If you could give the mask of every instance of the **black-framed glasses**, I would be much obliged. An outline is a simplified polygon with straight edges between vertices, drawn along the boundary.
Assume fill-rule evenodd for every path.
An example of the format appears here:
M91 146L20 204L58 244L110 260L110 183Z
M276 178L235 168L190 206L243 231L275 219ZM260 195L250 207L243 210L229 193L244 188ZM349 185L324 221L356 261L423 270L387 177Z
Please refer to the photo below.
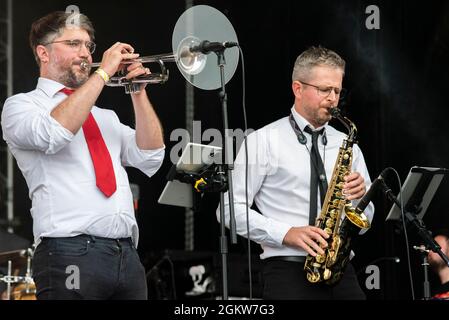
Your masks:
M94 53L96 48L96 44L94 42L90 41L85 41L77 39L73 39L75 40L62 40L50 42L44 45L46 45L56 43L63 43L75 50L81 50L82 44L83 46L83 43L91 55L92 54Z
M339 99L343 99L346 95L347 90L344 88L338 88L330 86L324 87L326 86L319 86L308 83L298 80L300 83L316 88L317 90L318 95L324 98L326 98L330 95L333 90L335 94L335 95L339 97Z

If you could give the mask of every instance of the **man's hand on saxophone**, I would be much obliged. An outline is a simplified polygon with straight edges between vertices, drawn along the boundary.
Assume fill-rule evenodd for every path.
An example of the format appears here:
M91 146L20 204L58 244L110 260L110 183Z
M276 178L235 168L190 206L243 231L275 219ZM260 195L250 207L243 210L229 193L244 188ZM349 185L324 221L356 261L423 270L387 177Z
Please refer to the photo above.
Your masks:
M329 238L329 236L324 230L314 226L305 226L301 227L293 227L289 229L283 240L283 244L288 246L297 247L304 249L307 253L315 257L318 254L324 255L324 250L321 248L326 248L328 245L326 240L324 240Z
M328 234L322 229L312 226L305 226L303 227L292 227L284 237L283 244L294 247L299 247L305 250L309 254L315 257L317 254L324 254L323 248L327 248L327 242L325 239L329 238ZM353 172L345 177L344 193L347 197L347 200L359 199L366 193L366 187L364 178L357 172Z
M343 192L347 199L348 200L360 199L365 193L366 191L366 187L364 178L357 172L353 172L351 173L345 177L345 182Z

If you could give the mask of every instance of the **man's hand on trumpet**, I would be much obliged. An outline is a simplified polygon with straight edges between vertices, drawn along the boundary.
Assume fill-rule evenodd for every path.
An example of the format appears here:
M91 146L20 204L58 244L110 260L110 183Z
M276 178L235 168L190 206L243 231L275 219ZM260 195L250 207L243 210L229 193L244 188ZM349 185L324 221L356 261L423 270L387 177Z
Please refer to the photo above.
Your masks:
M104 52L102 60L100 67L102 69L111 77L119 70L123 68L122 61L125 60L135 59L139 57L139 54L134 53L134 49L131 45L124 43L117 42L114 45Z
M127 71L126 78L129 80L138 77L138 76L147 75L151 74L150 69L143 66L141 62L136 62L129 65L125 66ZM144 90L147 84L148 83L141 83L140 86L140 92Z

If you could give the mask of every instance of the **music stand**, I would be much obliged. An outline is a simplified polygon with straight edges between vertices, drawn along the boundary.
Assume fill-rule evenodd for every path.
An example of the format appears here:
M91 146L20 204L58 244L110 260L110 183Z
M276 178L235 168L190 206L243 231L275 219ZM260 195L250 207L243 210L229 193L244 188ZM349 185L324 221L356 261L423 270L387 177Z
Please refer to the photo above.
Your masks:
M397 198L399 204L403 196L404 210L415 214L417 218L422 219L426 212L428 207L445 175L449 170L442 168L421 167L414 166L410 170L408 175ZM397 220L395 221L400 221L401 217L401 212L400 205L393 204L393 205L385 221Z
M192 185L196 183L196 180L201 178L201 173L214 164L218 164L221 159L221 147L219 147L194 143L188 143L184 149L182 154L176 164L172 166L167 176L168 181L161 194L158 200L158 203L189 208L195 208L196 204L195 198L201 195L195 191Z
M429 205L445 175L448 174L449 170L444 168L420 167L415 166L411 168L406 180L398 197L393 196L390 189L385 191L387 195L394 203L385 221L400 221L402 216L401 213L401 197L403 198L404 210L404 214L406 225L411 226L416 229L417 233L423 241L427 249L415 248L421 251L421 255L423 259L424 273L424 299L430 299L430 291L427 273L427 253L431 250L439 255L449 267L449 259L441 250L441 248L433 238L431 232L427 230L422 220L427 210Z

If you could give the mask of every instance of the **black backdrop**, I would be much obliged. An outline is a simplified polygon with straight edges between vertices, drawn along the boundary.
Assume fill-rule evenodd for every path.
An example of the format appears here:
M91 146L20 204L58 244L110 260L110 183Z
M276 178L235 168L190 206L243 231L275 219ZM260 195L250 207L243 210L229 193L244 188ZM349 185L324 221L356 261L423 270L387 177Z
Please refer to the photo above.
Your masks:
M250 128L258 128L288 114L293 101L290 85L291 70L296 56L308 46L320 44L333 49L342 55L348 63L344 85L351 92L344 110L359 129L359 139L372 179L388 166L395 167L403 180L412 165L449 167L449 149L447 145L449 74L449 3L445 1L429 1L424 4L401 1L275 1L269 2L218 1L196 1L195 4L208 4L222 11L234 26L245 56L248 118ZM27 41L31 22L53 10L64 10L69 5L74 4L93 21L96 31L97 50L93 60L100 60L102 52L116 41L132 43L136 51L146 55L164 53L171 51L171 35L176 21L185 9L184 1L45 1L15 0L14 5L14 93L29 91L35 88L38 70ZM169 141L170 134L175 128L184 128L185 81L174 65L169 65L171 79L162 86L152 86L147 89L164 126L167 149L165 162L159 172L150 179L134 169L128 170L130 180L140 186L141 197L137 214L141 232L139 250L143 258L151 262L153 256L165 249L184 249L184 209L158 205L157 200L165 183L165 176L170 166L169 151L177 141ZM378 263L381 270L381 289L366 291L369 298L376 299L410 299L403 237L394 234L393 227L384 221L390 206L380 195L375 200L377 210L372 228L357 244L357 255L354 261L360 272L361 283L365 282L364 267L377 258L396 256L401 257L401 264L395 265L386 259ZM218 227L215 216L218 198L212 194L204 197L201 210L195 216L195 251L218 251ZM201 120L202 130L221 127L219 100L214 92L206 92L195 89L195 120ZM16 169L15 188L15 213L20 217L22 224L16 231L20 234L31 239L31 222L26 184L20 172ZM115 110L123 122L132 125L133 119L129 97L119 88L106 88L96 104ZM430 229L449 225L448 195L449 183L447 178L440 188L425 218L425 222ZM242 95L241 72L240 68L228 85L230 126L237 129L243 127L241 101ZM376 4L380 10L380 30L368 30L365 25L367 5ZM416 254L412 252L412 269L415 280L416 297L422 297L421 271ZM245 242L240 239L239 244L231 248L231 252L246 252ZM398 190L396 181L393 176L387 180L394 190Z

